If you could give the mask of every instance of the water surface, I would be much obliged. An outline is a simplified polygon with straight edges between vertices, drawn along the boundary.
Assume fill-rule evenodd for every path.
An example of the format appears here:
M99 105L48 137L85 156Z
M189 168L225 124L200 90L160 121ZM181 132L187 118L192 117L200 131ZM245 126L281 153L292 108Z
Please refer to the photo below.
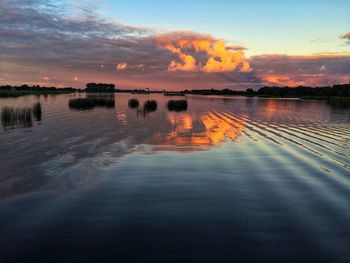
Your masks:
M41 102L42 116L28 125L2 125L0 135L0 262L140 262L144 261L173 262L231 262L235 261L265 262L350 262L350 109L332 108L326 102L313 101L193 96L179 97L168 97L161 95L137 95L133 94L99 95L78 95L26 96L15 99L0 99L0 106L30 106L37 102ZM168 100L187 100L186 108L168 107ZM137 99L138 103L130 103L130 99Z

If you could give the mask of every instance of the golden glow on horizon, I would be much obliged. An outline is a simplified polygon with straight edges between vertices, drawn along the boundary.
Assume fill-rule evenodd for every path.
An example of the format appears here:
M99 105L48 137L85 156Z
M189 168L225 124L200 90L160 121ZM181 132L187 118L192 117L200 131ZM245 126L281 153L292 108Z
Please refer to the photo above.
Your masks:
M292 80L290 76L284 75L271 74L267 75L264 75L263 77L263 81L268 84L271 85L278 85L289 86L293 87L294 86L298 86L305 85L305 82L301 81L296 81Z

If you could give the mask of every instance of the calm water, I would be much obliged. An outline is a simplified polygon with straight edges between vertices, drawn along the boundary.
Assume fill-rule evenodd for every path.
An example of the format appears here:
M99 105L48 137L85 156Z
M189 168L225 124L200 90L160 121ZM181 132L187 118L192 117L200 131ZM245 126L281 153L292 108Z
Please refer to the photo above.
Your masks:
M161 95L145 95L117 94L112 97L100 97L85 109L68 101L87 96L82 95L28 96L12 99L0 99L0 105L30 106L40 100L42 109L42 118L26 125L2 124L0 134L0 262L235 262L350 262L350 109L332 108L323 102L312 101L207 97L202 96L168 97ZM167 101L187 99L187 107L169 111ZM143 107L146 100L155 100L157 105L147 108ZM133 98L139 99L139 108L127 103ZM103 100L114 101L104 105Z

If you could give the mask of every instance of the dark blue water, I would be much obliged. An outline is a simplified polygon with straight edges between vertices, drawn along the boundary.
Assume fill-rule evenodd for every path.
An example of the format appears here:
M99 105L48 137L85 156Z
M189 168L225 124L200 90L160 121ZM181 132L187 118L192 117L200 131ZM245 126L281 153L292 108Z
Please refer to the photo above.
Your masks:
M0 135L0 262L269 262L350 262L350 109L334 108L323 102L311 101L190 96L186 97L166 97L162 95L146 95L116 94L114 106L98 103L88 108L69 108L69 101L86 95L65 95L41 97L27 96L16 99L0 99L0 105L29 106L39 101L42 107L42 119L27 126L2 124ZM187 109L168 110L167 100L187 100ZM156 100L157 108L146 109L142 106L146 100ZM127 106L130 98L139 99L139 108Z

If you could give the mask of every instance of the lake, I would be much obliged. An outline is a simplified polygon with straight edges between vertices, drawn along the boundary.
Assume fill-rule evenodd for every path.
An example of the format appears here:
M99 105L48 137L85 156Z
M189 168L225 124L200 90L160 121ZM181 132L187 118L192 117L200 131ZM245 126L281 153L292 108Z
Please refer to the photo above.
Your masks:
M114 95L75 94L40 96L25 96L14 99L0 99L0 106L30 106L40 101L42 113L39 117L19 122L2 122L0 136L0 262L268 262L350 262L350 108L333 108L325 102L290 99L264 99L240 97L172 96L118 93ZM187 100L179 104L168 104L169 100Z

